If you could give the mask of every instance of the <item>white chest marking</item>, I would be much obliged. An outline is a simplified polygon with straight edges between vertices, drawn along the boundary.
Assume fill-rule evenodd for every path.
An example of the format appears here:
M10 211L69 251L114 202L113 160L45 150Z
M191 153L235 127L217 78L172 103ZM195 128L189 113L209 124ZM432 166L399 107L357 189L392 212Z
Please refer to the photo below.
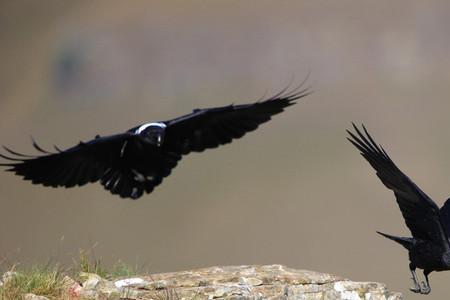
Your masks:
M147 123L140 126L135 132L137 134L139 134L147 128L151 126L156 126L161 128L165 128L167 127L166 124L159 122L155 122L157 123Z

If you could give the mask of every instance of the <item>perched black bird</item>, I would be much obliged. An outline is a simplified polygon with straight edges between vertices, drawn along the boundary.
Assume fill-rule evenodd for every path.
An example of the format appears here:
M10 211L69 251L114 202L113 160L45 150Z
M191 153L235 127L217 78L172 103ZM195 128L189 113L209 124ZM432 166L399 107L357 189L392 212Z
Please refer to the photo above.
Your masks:
M414 284L410 291L427 295L431 290L429 283L428 276L432 271L441 271L450 270L450 246L449 242L450 222L450 198L440 210L434 201L430 198L403 173L394 163L384 150L382 146L378 146L363 125L364 135L353 123L355 134L347 130L351 137L347 139L361 151L361 155L370 163L385 186L393 191L407 226L410 230L413 237L398 237L378 232L379 234L400 244L408 250L410 262L409 266ZM426 280L420 285L415 271L416 267L422 269Z
M308 95L311 91L299 87L290 92L286 93L286 89L271 98L251 104L235 105L205 109L196 109L190 114L167 121L142 124L123 133L104 137L98 136L89 142L81 142L77 145L64 151L57 148L55 154L42 149L33 139L33 145L36 149L45 154L38 156L28 156L4 147L13 157L0 154L2 158L11 161L0 165L10 167L7 171L12 171L35 184L56 187L72 187L76 185L81 186L90 182L100 181L103 186L112 193L124 198L136 199L142 196L144 192L149 193L162 182L163 178L169 175L183 155L193 152L199 152L225 144L229 143L234 139L240 138L248 132L255 130L259 125L270 120L272 116L281 112L288 106L295 104L295 101Z

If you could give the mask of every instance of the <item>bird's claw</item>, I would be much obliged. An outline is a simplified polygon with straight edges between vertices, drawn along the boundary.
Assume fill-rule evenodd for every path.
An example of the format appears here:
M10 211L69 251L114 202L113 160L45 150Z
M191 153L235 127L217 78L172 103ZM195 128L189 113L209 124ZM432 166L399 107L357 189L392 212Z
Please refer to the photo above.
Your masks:
M420 293L423 294L429 294L431 292L431 288L430 287L426 282L422 282L422 285L420 289Z
M412 281L413 279L414 287L411 287L410 290L411 291L415 293L421 293L421 289L420 285L413 276L412 278L411 276Z
M411 291L415 293L423 294L425 295L430 293L431 291L431 287L430 289L429 285L424 282L423 281L421 285L417 284L413 287L410 288L410 292Z

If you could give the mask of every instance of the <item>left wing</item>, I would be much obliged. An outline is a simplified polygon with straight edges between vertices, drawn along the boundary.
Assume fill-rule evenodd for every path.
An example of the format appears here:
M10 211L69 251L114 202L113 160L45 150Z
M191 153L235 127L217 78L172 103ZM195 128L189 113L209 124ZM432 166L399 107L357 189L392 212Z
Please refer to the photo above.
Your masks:
M260 125L270 120L272 116L282 112L287 107L295 104L295 101L310 94L310 90L307 88L300 90L296 89L291 92L287 93L282 92L266 100L250 104L238 105L232 105L221 107L205 109L196 109L190 114L171 120L163 122L167 125L163 147L170 151L174 151L181 154L187 154L191 152L200 152L210 148L214 148L229 143L234 139L238 139L247 133L256 129Z

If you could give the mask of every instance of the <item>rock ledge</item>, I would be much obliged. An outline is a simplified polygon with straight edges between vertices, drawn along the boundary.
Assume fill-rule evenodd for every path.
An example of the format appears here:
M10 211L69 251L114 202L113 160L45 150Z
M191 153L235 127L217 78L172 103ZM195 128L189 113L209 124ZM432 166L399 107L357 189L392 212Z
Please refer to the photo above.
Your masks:
M63 283L64 299L123 300L155 300L220 299L240 300L253 299L320 300L343 299L348 300L402 300L402 294L388 291L384 284L373 282L357 282L328 274L310 271L293 269L280 265L267 265L265 266L236 266L214 267L185 271L118 279L113 281L106 280L95 274L83 273L79 276L83 280L81 284L68 277L64 278ZM27 294L23 299L30 300L45 300L48 298Z
M114 287L119 291L120 299L243 299L300 299L305 300L314 299L379 300L397 300L402 299L402 294L388 291L384 284L372 282L356 282L332 275L310 271L293 269L280 265L267 265L265 266L237 266L213 267L179 272L165 273L118 280L114 281Z

